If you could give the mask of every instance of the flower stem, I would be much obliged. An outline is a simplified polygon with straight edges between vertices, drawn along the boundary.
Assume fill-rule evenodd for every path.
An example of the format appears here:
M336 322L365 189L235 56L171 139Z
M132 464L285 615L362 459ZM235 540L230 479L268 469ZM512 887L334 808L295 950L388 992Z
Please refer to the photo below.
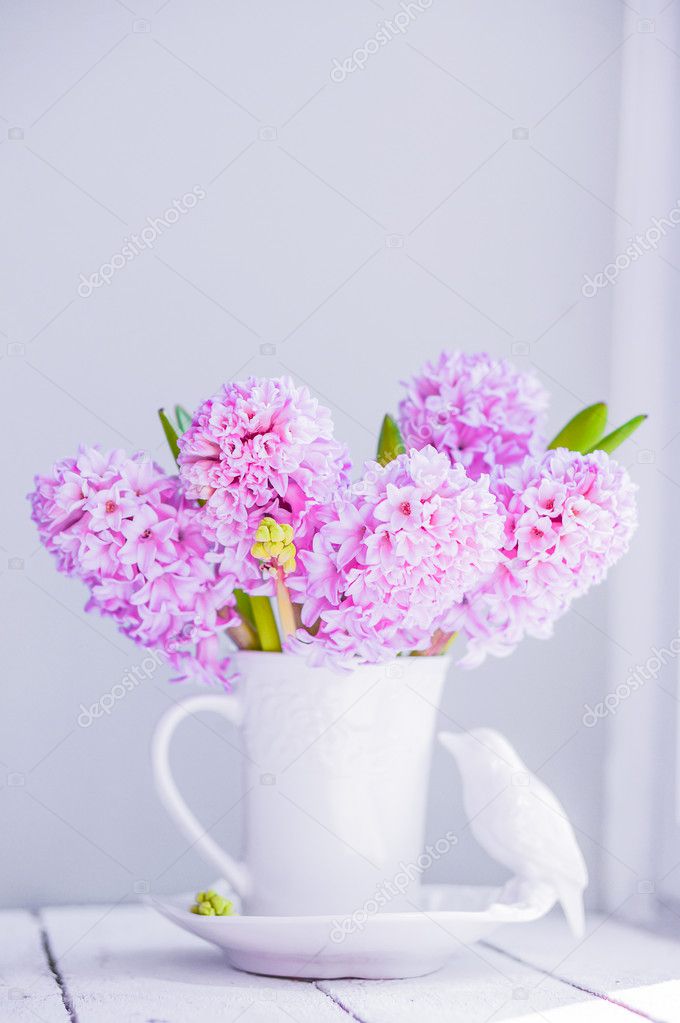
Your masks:
M295 633L297 628L295 613L290 597L289 592L283 580L282 570L280 568L277 573L276 582L276 593L280 620L285 638Z
M250 596L250 602L255 624L259 637L262 651L281 652L281 645L277 626L269 597L263 596Z
M226 633L239 649L259 650L259 640L251 616L245 614L237 595L237 607L242 621L235 625L227 626ZM233 609L228 606L218 611L218 618L228 620L233 618ZM235 591L247 602L249 607L249 598L241 591Z
M255 650L260 649L259 642L257 634L252 626L244 621L240 625L229 627L225 630L229 636L239 649L250 650Z
M426 650L420 651L413 651L411 656L431 656L442 655L447 652L457 635L457 631L448 634L438 630L432 638L431 644Z
M258 635L253 618L250 598L242 589L235 589L234 594L238 613L242 621L238 625L227 628L226 632L239 649L254 650L261 649ZM225 609L224 617L231 617L230 609Z
M453 632L449 634L439 632L433 637L433 641L427 652L428 655L442 655L447 652L450 647L457 636L457 632Z

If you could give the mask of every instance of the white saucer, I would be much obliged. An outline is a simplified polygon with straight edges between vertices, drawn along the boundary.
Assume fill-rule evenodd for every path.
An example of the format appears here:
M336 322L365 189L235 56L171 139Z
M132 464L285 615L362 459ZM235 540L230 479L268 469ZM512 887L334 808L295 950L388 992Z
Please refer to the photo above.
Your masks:
M545 915L555 903L555 894L550 887L513 878L503 889L452 885L422 885L419 911L404 913L377 913L360 920L353 917L313 916L282 917L262 916L203 917L188 911L193 899L191 893L168 898L148 897L146 901L172 922L225 950L231 966L251 973L296 978L319 979L341 978L390 979L425 975L442 967L459 949L489 936L501 924L533 921ZM221 885L214 887L230 897L238 907L239 899Z

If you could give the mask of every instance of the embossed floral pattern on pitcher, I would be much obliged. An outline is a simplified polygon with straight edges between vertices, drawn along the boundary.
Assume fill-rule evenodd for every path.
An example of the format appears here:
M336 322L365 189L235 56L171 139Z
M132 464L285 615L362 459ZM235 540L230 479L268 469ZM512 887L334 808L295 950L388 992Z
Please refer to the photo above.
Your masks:
M246 652L238 656L242 681L236 693L193 697L171 709L160 723L153 748L158 792L180 827L245 900L247 913L297 915L351 912L423 852L424 818L434 729L440 695L449 662L447 658L400 658L386 664L361 666L351 673L310 666L301 657ZM170 734L184 716L206 709L219 712L241 727L244 755L245 850L243 862L236 862L206 834L180 796L169 769ZM388 905L390 911L408 910L416 897L417 879Z

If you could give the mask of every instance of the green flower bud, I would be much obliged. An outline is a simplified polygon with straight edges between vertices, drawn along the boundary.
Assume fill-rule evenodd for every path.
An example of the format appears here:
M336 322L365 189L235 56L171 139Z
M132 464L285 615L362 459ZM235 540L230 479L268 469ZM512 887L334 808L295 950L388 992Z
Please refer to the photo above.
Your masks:
M195 904L190 907L190 912L200 915L207 916L227 916L234 915L234 910L232 902L212 890L197 892Z
M255 540L261 542L266 542L270 540L269 521L274 522L274 520L267 517L263 518L258 527L255 534Z
M261 521L255 533L255 541L251 548L252 556L263 563L263 567L276 571L279 567L286 574L295 570L296 549L293 542L294 532L289 523L279 524L272 516L266 516Z
M270 541L278 543L284 541L285 535L281 525L273 521L273 524L269 525L269 537Z

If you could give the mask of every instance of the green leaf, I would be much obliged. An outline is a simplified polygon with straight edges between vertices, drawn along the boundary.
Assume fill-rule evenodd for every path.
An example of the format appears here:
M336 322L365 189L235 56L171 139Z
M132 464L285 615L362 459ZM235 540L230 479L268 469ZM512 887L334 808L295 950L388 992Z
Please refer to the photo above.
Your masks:
M596 445L602 436L606 425L608 409L606 403L599 402L584 409L575 415L554 438L548 446L548 450L563 447L573 451L584 453Z
M175 414L180 434L186 432L190 425L191 425L192 419L191 415L181 405L175 405Z
M246 643L242 648L259 650L262 649L259 634L256 628L250 596L241 589L235 587L234 594L238 612L242 621L241 625L237 627L237 630L246 630Z
M597 443L588 449L588 453L599 450L611 453L633 434L638 428L648 417L645 413L633 418L615 430L610 433Z
M252 626L254 626L254 621L250 596L240 589L234 588L234 596L236 601L238 613L242 619Z
M164 409L158 409L158 415L162 425L165 436L174 458L177 462L179 453L178 438L177 432L165 413Z
M270 599L265 596L252 596L250 600L254 621L259 637L262 651L281 652L281 645L277 626Z
M384 466L406 450L400 430L395 421L390 415L386 414L383 420L378 444L377 461Z

